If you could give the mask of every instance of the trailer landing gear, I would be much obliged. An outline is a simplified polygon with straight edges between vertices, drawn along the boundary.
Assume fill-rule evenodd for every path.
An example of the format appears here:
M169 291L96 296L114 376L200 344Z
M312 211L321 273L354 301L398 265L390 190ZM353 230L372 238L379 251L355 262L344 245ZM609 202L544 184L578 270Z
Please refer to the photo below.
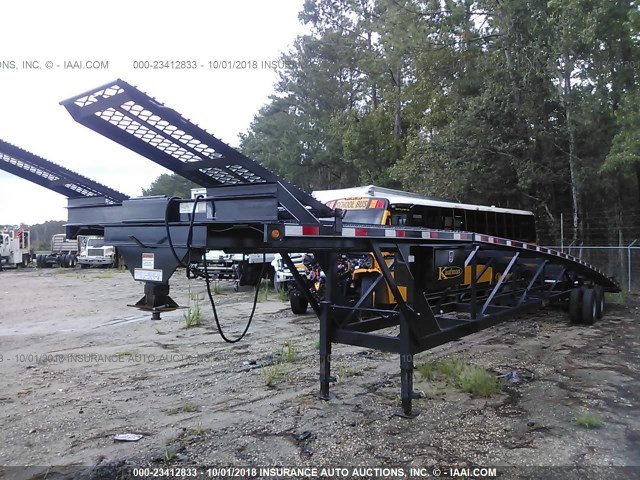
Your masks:
M150 311L152 315L151 320L161 320L160 314L163 312L173 311L181 307L169 296L169 285L149 282L145 282L144 290L145 294L135 305L129 305L146 311Z

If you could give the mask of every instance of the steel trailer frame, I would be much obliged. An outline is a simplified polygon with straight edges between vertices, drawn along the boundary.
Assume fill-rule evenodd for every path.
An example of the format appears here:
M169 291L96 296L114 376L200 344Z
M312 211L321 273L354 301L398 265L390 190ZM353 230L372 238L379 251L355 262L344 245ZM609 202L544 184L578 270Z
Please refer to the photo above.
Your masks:
M414 354L491 326L518 313L552 301L578 303L583 296L585 323L592 323L597 293L620 290L618 284L599 270L567 254L531 244L469 232L437 230L413 227L343 224L340 210L334 211L134 87L119 79L103 86L62 102L76 121L207 188L206 196L190 200L162 197L151 197L123 200L120 205L78 205L69 210L68 235L77 235L97 224L103 226L105 240L118 248L135 280L143 281L145 294L135 306L152 312L153 318L178 307L169 295L169 279L178 267L202 256L207 249L222 249L231 253L280 252L320 322L320 398L328 399L331 380L331 352L334 342L398 353L400 360L402 415L412 417ZM335 265L339 254L372 254L381 268L381 274L357 299L344 295ZM313 252L326 275L326 291L323 301L315 301L287 253L299 251ZM437 283L429 276L441 257L471 273L468 285L456 280ZM386 309L364 301L381 284L390 290L393 301ZM480 281L486 271L492 272L492 281Z

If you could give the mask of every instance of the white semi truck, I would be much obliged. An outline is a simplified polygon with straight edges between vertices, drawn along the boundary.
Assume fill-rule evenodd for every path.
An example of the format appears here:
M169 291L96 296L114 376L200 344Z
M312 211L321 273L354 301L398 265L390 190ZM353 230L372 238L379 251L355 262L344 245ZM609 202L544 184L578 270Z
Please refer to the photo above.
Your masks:
M105 245L103 237L95 236L87 236L81 243L80 253L77 258L77 261L81 268L89 268L92 266L103 266L109 268L116 267L118 263L118 255L115 247L109 245Z
M30 260L30 233L27 228L22 226L18 228L0 230L0 271L4 268L16 268L22 266L27 266Z

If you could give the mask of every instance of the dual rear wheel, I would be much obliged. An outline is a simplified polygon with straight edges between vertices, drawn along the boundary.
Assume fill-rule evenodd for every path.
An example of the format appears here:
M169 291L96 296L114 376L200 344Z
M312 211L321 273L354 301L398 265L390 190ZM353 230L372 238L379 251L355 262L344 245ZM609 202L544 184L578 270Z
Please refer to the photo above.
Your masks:
M592 287L577 287L571 290L569 297L569 311L570 321L575 324L591 325L598 319L602 318L605 307L605 297L603 288L599 286Z

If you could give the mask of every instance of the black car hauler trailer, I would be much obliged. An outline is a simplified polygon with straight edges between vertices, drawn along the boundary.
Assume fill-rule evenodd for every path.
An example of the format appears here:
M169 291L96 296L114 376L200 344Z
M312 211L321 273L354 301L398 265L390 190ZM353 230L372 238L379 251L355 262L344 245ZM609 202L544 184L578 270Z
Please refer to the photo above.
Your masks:
M110 205L119 204L130 197L59 165L0 139L0 168L19 177L32 182L67 197L69 205ZM75 266L79 249L79 242L68 241L59 235L54 235L51 242L52 247L50 252L37 254L36 259L38 267L58 265L65 268ZM86 230L89 234L102 235L102 227L98 225L87 226ZM19 208L20 202L18 201L15 208Z
M206 188L206 196L193 200L160 196L129 199L113 205L89 205L70 201L67 234L72 237L102 225L106 242L117 246L134 278L144 283L144 296L135 306L152 312L157 319L161 312L178 308L169 295L169 280L178 266L200 258L208 248L234 253L280 252L304 292L304 283L286 252L312 252L326 274L326 291L320 302L307 292L308 300L320 321L320 396L329 399L331 345L336 342L398 353L400 359L402 414L412 416L413 355L495 324L516 314L552 301L568 304L572 322L590 324L603 313L605 291L619 291L618 285L599 270L569 255L532 244L470 232L342 223L341 211L330 209L296 187L224 143L169 108L121 80L115 81L62 102L76 121ZM380 266L381 276L355 299L344 296L336 266L339 255L360 254L372 254ZM365 301L377 286L385 284L394 299L390 308L378 308ZM474 272L466 284L449 273L461 270ZM492 269L491 282L479 282L488 269Z

